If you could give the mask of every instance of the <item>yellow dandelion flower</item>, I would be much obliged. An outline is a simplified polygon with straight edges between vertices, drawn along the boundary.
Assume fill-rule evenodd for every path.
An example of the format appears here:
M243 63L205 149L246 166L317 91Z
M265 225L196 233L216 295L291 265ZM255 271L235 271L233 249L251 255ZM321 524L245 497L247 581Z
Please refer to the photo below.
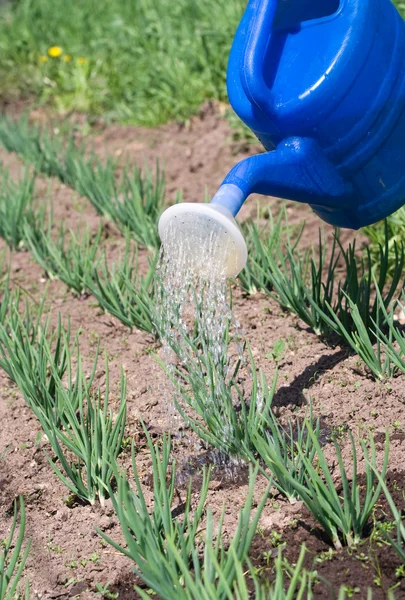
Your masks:
M77 60L77 61L79 64L83 64L87 63L87 59L82 57L79 57Z
M48 55L54 58L60 57L62 54L62 48L58 46L53 46L48 49Z
M40 61L44 63L47 62L48 58L47 60L47 56L43 55L41 56L40 57Z
M66 62L70 62L71 60L71 56L69 55L65 55L63 58L64 61Z

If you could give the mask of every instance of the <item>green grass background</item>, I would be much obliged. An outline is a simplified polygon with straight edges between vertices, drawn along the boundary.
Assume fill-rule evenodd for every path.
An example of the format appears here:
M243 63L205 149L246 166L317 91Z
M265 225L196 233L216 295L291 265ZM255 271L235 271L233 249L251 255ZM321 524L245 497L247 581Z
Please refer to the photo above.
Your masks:
M74 110L88 113L90 117L100 115L109 120L153 126L174 119L186 120L207 99L227 100L225 80L229 50L239 21L248 0L7 0L3 5L0 1L0 99L32 98L41 103L50 102L62 112ZM49 57L48 51L53 45L62 48L62 56L55 58ZM405 3L396 0L397 7L405 13Z
M0 98L33 97L42 102L51 101L61 111L77 110L120 121L148 125L155 125L173 119L187 119L205 99L226 100L225 78L228 55L234 34L245 5L245 0L16 0L0 8ZM46 55L51 46L60 46L64 54L56 59Z

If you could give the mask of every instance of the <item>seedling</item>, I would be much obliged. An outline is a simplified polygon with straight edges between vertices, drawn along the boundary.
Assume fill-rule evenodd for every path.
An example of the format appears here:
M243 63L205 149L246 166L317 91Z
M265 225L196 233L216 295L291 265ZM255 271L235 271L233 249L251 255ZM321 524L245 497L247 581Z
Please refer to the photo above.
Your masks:
M119 262L108 265L105 253L98 266L91 274L87 281L87 287L97 300L100 306L108 313L114 316L131 329L135 327L150 333L155 332L153 320L153 312L151 302L151 291L157 257L156 255L151 261L148 273L143 277L138 274L137 261L137 247L131 252L129 235L127 235L124 255Z
M31 209L32 204L35 179L35 173L33 176L27 168L22 178L18 181L13 181L10 176L7 170L0 163L0 235L12 250L17 250L22 247L24 240L24 225L27 212Z
M101 389L93 396L86 381L79 355L77 370L78 398L78 406L76 410L69 401L71 390L64 388L62 382L57 382L56 389L57 397L62 396L65 409L60 418L63 428L58 428L58 423L53 415L37 412L37 416L57 458L57 463L47 454L48 461L54 472L73 494L94 505L97 497L102 505L107 497L116 466L116 460L121 448L126 420L126 382L123 372L121 373L120 404L118 413L114 420L109 405L110 390L108 363L106 359L106 386L103 403ZM68 457L68 451L74 455L77 461L72 463Z
M75 233L71 230L66 230L63 224L59 227L57 240L53 240L52 217L48 218L48 225L44 227L43 219L32 215L31 219L27 220L24 227L24 236L26 244L36 261L50 277L59 279L79 295L83 295L86 291L86 284L97 264L97 256L103 228L100 226L94 238L88 228L84 227L82 231Z
M21 495L18 502L14 501L14 517L10 533L5 543L3 548L0 548L0 600L14 600L30 549L31 540L28 540L24 552L22 549L24 539L26 520L24 500ZM24 600L29 600L30 596L30 592L29 581L26 582ZM15 536L18 518L18 512L20 515L20 522L18 536Z
M96 590L96 595L100 595L104 598L106 598L109 600L114 600L119 597L119 593L110 591L109 586L110 588L110 583L107 582L107 583L103 585L99 583L96 582L95 585Z
M112 495L113 504L121 525L127 548L120 545L98 529L99 534L117 550L133 560L135 573L161 598L187 600L216 598L220 600L229 599L238 577L237 567L245 561L267 496L268 490L259 504L253 519L251 515L253 493L257 472L250 471L249 489L245 505L241 511L236 532L227 549L223 546L222 533L224 514L220 517L217 530L214 534L213 516L210 510L205 510L210 474L204 470L198 505L191 512L191 484L187 491L181 518L172 516L171 508L173 503L175 490L175 461L169 471L171 444L165 435L161 442L161 451L152 442L146 428L145 433L152 462L154 506L152 512L148 511L137 468L133 449L133 466L135 489L131 489L125 476L117 473L117 493ZM136 589L143 599L149 599L149 595L140 589ZM204 545L202 559L199 548L202 540ZM200 522L206 512L204 530Z

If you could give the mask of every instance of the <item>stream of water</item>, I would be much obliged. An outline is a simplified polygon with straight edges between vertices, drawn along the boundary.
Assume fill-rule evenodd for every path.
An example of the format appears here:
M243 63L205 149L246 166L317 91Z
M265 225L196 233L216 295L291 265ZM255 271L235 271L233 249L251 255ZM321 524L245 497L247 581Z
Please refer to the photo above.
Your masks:
M234 320L231 306L229 284L226 275L225 257L229 255L230 249L228 240L222 235L221 230L210 225L209 233L206 229L207 220L199 221L195 214L188 218L183 216L181 222L170 223L166 230L156 274L157 326L163 346L161 357L168 375L166 388L164 392L168 408L171 414L173 425L178 426L181 420L174 406L173 397L175 387L171 382L177 369L186 367L188 362L196 360L203 344L205 356L209 356L213 366L221 375L225 381L227 376L229 347L227 341L227 332L238 333L239 323ZM221 386L219 386L217 402L221 401ZM199 340L197 346L192 342Z

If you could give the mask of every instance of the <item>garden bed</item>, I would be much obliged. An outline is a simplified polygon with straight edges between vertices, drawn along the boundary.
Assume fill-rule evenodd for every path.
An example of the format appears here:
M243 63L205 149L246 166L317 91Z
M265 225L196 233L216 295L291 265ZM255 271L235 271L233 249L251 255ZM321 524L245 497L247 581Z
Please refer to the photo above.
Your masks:
M21 493L25 500L27 518L26 537L33 539L24 574L31 582L32 598L95 598L100 586L108 584L108 592L122 600L139 598L133 585L143 585L131 570L131 561L104 542L93 528L97 527L122 544L122 534L110 499L104 507L69 501L67 488L53 474L42 449L50 450L37 421L14 383L1 371L0 376L0 539L6 538L11 524L14 499ZM271 382L276 367L270 353L279 339L285 340L285 352L279 363L279 376L273 406L280 419L305 415L311 401L314 417L320 417L322 432L337 432L345 463L351 472L351 444L346 432L349 427L355 436L373 434L381 467L386 427L390 431L391 445L387 480L398 506L403 509L405 433L404 404L405 400L404 375L385 381L375 381L348 349L326 345L298 318L283 311L275 301L262 293L249 296L235 287L233 309L251 349L256 364ZM130 445L133 440L137 464L149 506L153 505L150 458L141 424L141 418L156 441L177 427L168 413L165 377L152 354L160 348L151 333L129 328L101 310L93 296L72 294L60 280L49 280L28 251L11 252L11 288L21 287L31 300L39 302L46 289L46 309L52 311L52 323L56 325L58 312L70 323L73 334L80 329L80 350L85 362L85 373L89 375L97 344L108 354L111 391L110 403L114 410L118 409L121 365L127 375L127 419L124 448L118 460L124 469L130 466ZM290 504L277 492L266 504L249 554L261 577L272 579L275 548L285 544L284 553L291 563L298 560L300 545L304 542L309 550L305 564L333 586L321 581L314 586L315 598L333 598L341 585L347 586L348 597L367 598L367 587L374 588L373 600L385 598L387 589L394 585L397 600L405 597L405 579L399 559L380 536L368 537L354 549L335 550L301 502ZM135 127L114 126L100 127L88 142L102 158L108 153L122 164L127 160L142 167L145 156L151 166L157 158L164 165L167 182L166 201L172 201L180 189L185 201L202 201L206 189L211 196L235 161L259 148L242 148L232 140L232 131L217 107L208 103L187 125L171 124L151 130ZM83 221L94 234L103 220L102 242L111 261L124 249L125 238L115 225L98 215L88 200L58 180L41 176L36 183L36 200L46 197L50 185L55 220L75 229ZM224 534L231 537L248 490L246 466L230 469L214 468L207 501L217 521L225 501ZM173 441L174 454L178 459L177 506L181 509L190 472L197 481L206 456L191 431L184 429ZM307 222L301 243L309 246L317 238L320 221L307 207L288 202L289 223ZM257 201L263 206L272 205L275 215L282 204L278 199L252 197L241 211L241 221L257 213ZM23 158L1 149L0 159L15 179L23 175ZM393 521L386 503L382 496L374 513L377 520ZM324 450L338 484L338 470L329 441ZM106 372L101 357L95 379L98 386L104 389ZM259 476L254 494L258 503L267 485L265 477ZM147 272L146 250L139 250L139 269ZM346 245L356 234L344 230L340 240ZM331 239L333 229L325 224L327 239ZM32 118L44 120L42 112Z

